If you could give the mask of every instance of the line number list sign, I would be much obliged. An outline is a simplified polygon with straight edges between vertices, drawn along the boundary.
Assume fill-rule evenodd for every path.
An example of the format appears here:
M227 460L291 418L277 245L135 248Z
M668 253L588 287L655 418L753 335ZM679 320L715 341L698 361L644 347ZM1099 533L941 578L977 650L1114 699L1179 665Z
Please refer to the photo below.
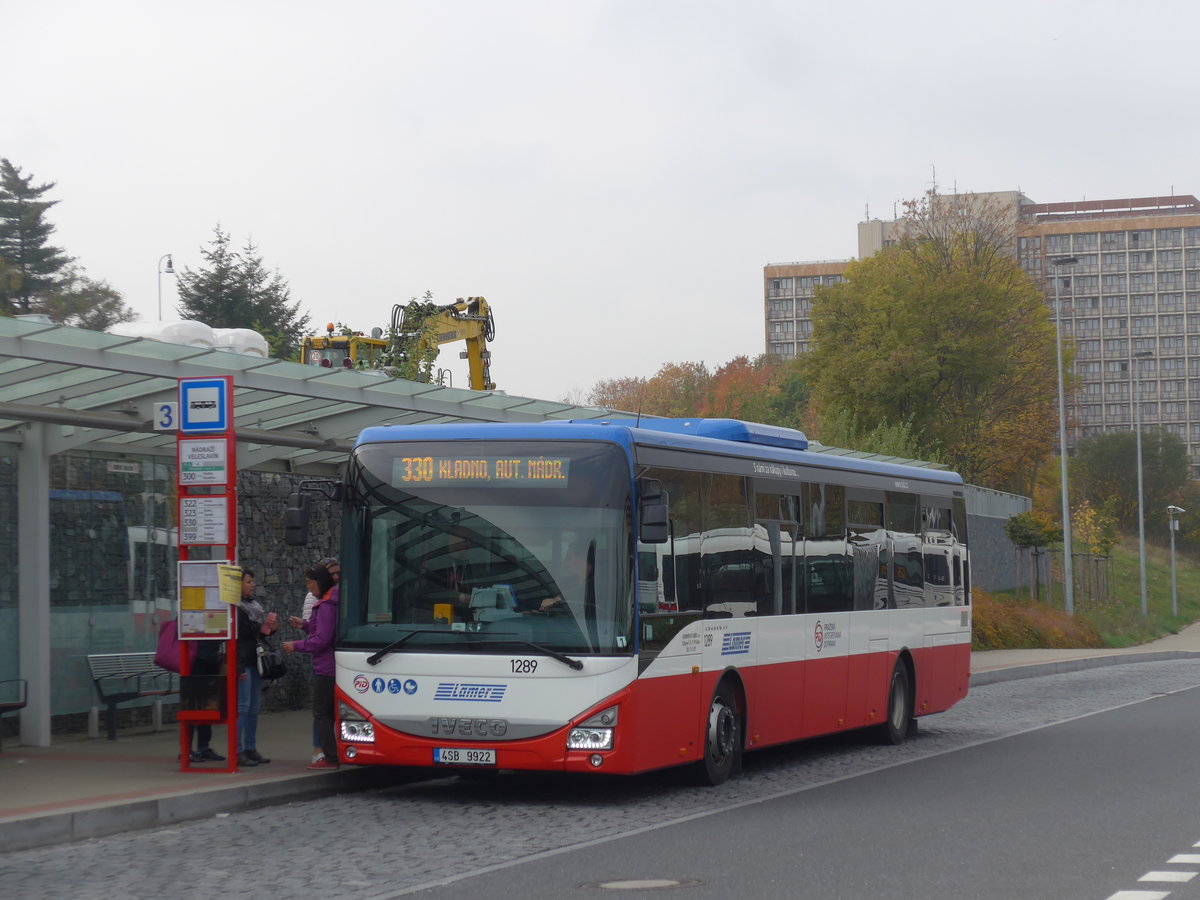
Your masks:
M186 545L221 545L230 543L228 533L228 519L229 499L223 495L212 496L184 496L180 498L180 520L179 543Z

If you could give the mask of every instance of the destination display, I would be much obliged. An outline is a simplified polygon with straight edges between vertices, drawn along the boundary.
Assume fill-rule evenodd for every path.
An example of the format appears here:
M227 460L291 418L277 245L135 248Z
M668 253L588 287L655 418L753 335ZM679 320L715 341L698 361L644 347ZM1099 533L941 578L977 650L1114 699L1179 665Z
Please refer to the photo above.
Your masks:
M568 487L569 461L568 457L531 457L518 455L499 457L460 456L450 457L425 456L397 457L393 465L393 484L398 485L505 487Z

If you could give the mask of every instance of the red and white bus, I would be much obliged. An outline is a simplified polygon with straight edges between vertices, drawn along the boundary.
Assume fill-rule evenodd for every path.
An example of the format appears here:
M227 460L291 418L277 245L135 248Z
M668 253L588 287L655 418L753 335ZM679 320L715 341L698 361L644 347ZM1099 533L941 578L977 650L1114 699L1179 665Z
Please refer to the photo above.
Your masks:
M716 785L738 770L743 751L853 729L872 728L884 742L899 743L916 728L916 718L947 709L967 693L971 626L964 483L951 472L810 451L804 435L793 430L726 420L660 420L462 424L369 428L360 435L349 461L343 500L341 607L336 655L339 756L342 762L363 765L633 773L692 763L705 780Z

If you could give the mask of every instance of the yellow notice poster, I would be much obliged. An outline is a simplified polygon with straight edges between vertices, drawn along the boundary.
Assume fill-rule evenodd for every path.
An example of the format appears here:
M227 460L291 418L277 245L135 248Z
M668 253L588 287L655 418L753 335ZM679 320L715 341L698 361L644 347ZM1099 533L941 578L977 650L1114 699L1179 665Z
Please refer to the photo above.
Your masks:
M217 569L219 581L219 597L220 601L230 605L238 605L241 600L242 578L242 569L237 566L218 564Z
M206 592L205 588L192 586L190 587L180 586L180 604L182 610L201 610L205 609L206 602Z

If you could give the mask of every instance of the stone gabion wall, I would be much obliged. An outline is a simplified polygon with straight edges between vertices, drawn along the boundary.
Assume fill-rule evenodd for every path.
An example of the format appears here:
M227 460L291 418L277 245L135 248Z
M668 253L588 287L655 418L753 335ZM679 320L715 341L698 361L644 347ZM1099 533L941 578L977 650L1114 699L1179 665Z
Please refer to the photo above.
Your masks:
M288 495L297 489L301 481L312 481L297 476L243 471L238 476L238 532L240 564L255 571L258 598L265 608L276 612L285 624L288 616L301 614L305 592L304 571L323 557L338 557L342 506L314 493L308 546L292 548L283 542L283 521ZM263 709L273 710L306 708L311 702L311 664L308 654L296 654L288 657L288 672L285 677L264 687ZM284 624L276 640L300 639L305 636Z

